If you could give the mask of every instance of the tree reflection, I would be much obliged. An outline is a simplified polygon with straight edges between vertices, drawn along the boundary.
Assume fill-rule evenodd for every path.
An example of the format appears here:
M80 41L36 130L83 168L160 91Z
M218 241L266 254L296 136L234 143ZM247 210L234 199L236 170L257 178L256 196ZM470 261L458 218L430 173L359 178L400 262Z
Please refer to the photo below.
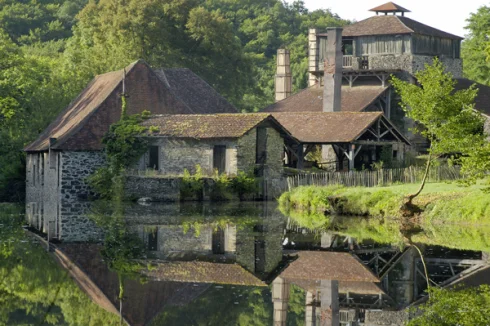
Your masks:
M62 324L75 325L115 325L117 320L114 316L95 305L88 298L69 277L67 272L56 263L49 252L36 241L25 234L21 227L23 219L23 212L20 207L0 205L0 324L11 325L23 324L32 325L58 325Z

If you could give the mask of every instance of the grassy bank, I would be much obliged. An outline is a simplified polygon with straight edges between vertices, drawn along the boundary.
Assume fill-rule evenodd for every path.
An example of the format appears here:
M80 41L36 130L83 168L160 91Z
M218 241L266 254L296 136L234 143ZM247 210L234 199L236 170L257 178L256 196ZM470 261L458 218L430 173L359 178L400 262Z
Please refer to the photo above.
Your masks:
M387 218L396 218L401 217L401 207L405 196L416 191L419 186L415 184L368 188L361 187L349 188L337 186L320 187L316 186L306 186L295 188L291 191L283 194L279 199L280 205L289 207L294 210L305 211L319 211L330 213ZM481 224L490 224L490 194L482 192L484 186L478 185L463 187L457 184L437 183L427 184L421 195L414 200L414 204L420 207L423 212L419 215L424 223L441 221L445 222Z

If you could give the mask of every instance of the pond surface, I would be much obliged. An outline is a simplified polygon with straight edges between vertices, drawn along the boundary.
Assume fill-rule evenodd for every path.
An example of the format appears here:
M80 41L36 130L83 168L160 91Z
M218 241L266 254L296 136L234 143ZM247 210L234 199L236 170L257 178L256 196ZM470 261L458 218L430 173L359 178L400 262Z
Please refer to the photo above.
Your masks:
M352 217L327 217L320 214L304 214L282 211L272 202L224 203L131 204L127 205L99 202L72 202L68 203L29 203L25 208L11 205L0 205L0 325L117 325L122 322L131 325L402 325L409 317L406 307L425 301L427 286L442 287L458 284L477 286L490 280L490 269L487 264L489 232L483 227L436 225L401 227L394 222ZM45 240L49 235L50 245Z

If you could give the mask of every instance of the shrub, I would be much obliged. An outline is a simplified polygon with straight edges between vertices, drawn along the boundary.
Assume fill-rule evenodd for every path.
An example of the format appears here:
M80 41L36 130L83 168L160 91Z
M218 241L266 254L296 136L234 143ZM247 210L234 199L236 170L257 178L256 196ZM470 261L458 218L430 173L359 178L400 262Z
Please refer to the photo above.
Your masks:
M212 200L221 201L226 200L230 200L232 196L231 192L231 180L226 173L219 174L217 169L215 169L212 179L213 179L213 183L211 187L211 191L210 196Z
M180 194L181 200L188 199L193 199L202 200L203 194L203 188L204 182L203 178L202 169L200 165L196 165L196 171L192 176L186 168L184 171L182 181L180 188Z
M244 200L247 195L254 194L258 192L258 185L257 180L253 174L254 173L247 173L243 171L238 171L237 176L231 180L231 188L233 192L237 194L240 200Z

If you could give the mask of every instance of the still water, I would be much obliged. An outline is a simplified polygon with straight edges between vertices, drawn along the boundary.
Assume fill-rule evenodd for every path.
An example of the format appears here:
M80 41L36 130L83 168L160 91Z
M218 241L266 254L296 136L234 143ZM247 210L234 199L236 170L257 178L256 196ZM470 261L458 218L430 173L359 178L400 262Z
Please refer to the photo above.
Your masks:
M490 269L487 264L487 254L490 250L487 229L444 225L400 226L394 222L352 217L327 217L320 214L303 214L281 210L273 203L197 203L116 205L100 202L73 202L64 204L30 203L25 207L0 206L0 325L160 325L401 325L409 319L407 307L427 300L427 286L444 287L459 284L463 286L477 286L490 279ZM45 240L49 236L50 246Z

